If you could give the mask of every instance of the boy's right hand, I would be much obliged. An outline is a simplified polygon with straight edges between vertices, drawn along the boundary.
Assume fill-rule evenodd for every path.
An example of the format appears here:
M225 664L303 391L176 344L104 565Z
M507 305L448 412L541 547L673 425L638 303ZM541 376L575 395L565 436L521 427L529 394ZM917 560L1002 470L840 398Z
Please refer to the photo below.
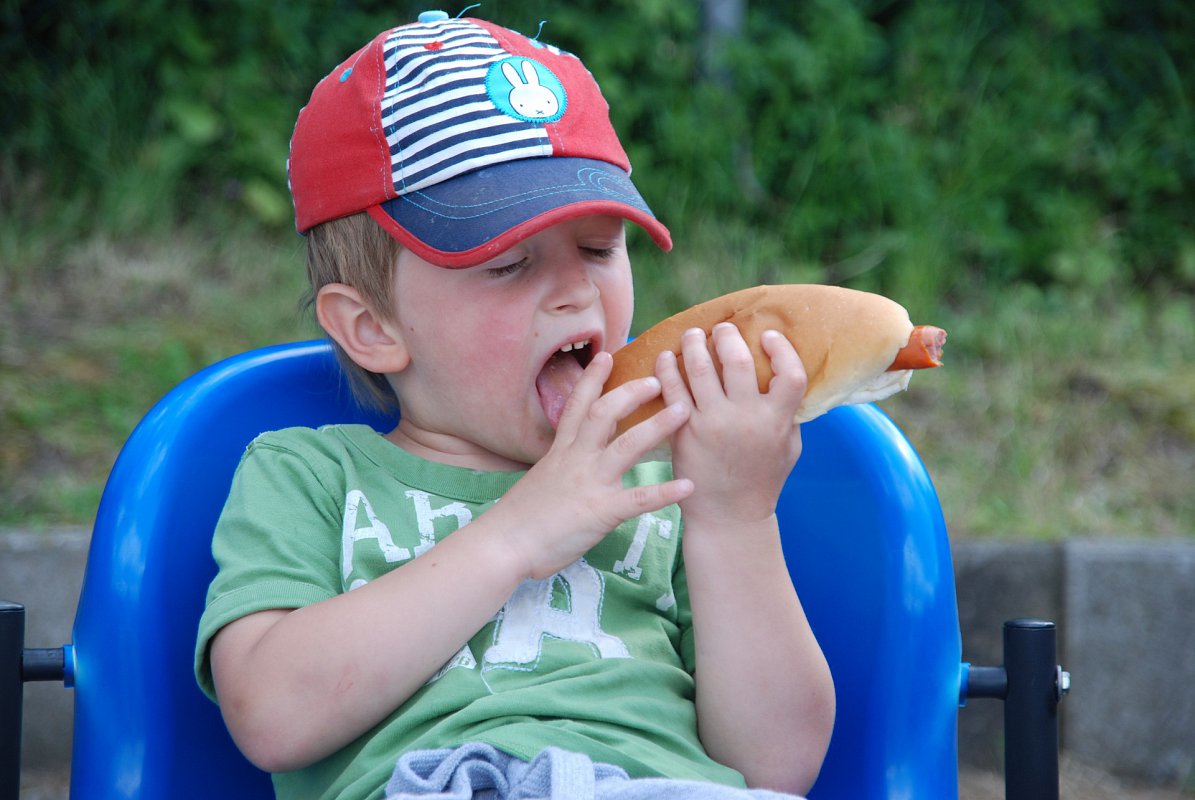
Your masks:
M550 450L486 514L510 518L498 527L509 537L509 544L525 566L524 578L539 579L549 577L573 563L625 520L681 501L693 493L693 483L685 478L647 486L623 487L623 475L651 450L676 432L689 418L687 406L675 403L611 441L617 422L660 393L660 383L654 376L632 381L602 396L602 389L614 363L609 353L601 352L588 365L569 398Z

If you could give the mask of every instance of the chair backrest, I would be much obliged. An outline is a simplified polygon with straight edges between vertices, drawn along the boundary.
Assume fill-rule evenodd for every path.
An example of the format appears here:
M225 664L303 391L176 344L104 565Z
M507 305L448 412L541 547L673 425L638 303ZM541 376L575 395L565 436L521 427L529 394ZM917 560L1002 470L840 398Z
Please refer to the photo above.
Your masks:
M810 798L950 798L958 796L957 746L961 645L953 569L941 508L928 473L907 439L877 407L867 405L841 407L803 426L804 452L785 488L778 510L788 566L814 631L828 659L837 693L837 718L830 749Z
M194 642L208 584L217 570L210 551L211 536L236 467L247 444L262 431L295 425L317 425L334 421L372 422L386 426L355 405L329 347L322 341L266 348L235 357L204 370L176 387L147 414L125 445L111 473L97 514L74 628L75 708L71 793L73 798L272 798L270 779L247 762L233 745L215 705L200 693L192 674Z
M270 779L250 765L233 746L216 708L200 693L192 676L193 642L207 587L215 572L209 540L243 448L261 431L296 425L362 421L382 430L394 424L356 406L327 343L309 342L256 350L217 364L181 384L154 407L130 437L113 469L97 517L74 630L75 723L71 789L72 798L270 798ZM778 510L786 531L785 553L812 623L830 662L838 693L838 716L829 756L810 798L949 797L957 794L956 739L960 644L948 544L936 497L921 462L893 424L873 406L839 409L805 426L805 451Z

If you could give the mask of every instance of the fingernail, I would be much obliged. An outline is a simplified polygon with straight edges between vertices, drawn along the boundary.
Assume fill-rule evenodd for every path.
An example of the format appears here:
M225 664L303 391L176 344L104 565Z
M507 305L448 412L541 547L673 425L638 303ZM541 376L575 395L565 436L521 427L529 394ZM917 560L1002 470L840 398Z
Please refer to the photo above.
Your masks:
M593 355L593 357L588 365L585 369L592 369L596 367L609 359L612 359L612 355L604 351L599 351Z

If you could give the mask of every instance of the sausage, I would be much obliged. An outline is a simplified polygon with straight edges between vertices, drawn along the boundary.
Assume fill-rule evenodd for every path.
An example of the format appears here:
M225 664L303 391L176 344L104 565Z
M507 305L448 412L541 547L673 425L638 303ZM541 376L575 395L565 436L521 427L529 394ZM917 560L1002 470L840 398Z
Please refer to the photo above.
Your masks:
M887 371L897 371L938 367L942 365L941 357L947 334L945 330L934 326L922 325L915 326L910 335L908 343L897 353L892 364Z

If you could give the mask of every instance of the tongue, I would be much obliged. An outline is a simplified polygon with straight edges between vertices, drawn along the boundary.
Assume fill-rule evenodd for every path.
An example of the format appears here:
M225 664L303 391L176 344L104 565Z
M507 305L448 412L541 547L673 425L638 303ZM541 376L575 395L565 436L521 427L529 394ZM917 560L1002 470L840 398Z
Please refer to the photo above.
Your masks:
M558 426L566 403L582 373L583 369L575 358L558 352L547 363L537 378L536 386L545 415L554 429Z

